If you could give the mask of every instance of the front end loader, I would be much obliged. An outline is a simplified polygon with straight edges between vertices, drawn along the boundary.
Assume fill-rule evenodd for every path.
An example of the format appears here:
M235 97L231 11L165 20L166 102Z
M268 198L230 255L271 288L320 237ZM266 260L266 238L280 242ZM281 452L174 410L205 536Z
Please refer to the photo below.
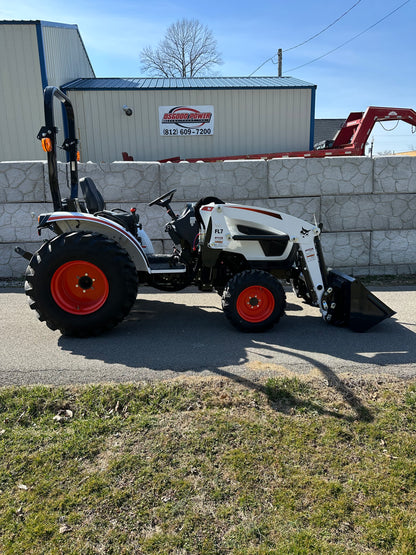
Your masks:
M114 327L127 316L135 300L139 285L149 285L157 289L174 292L193 284L203 291L215 291L221 295L223 311L232 325L241 331L254 332L267 330L277 323L285 311L286 297L281 281L290 283L297 296L320 310L323 319L331 324L347 326L356 331L365 331L395 313L355 279L326 268L320 241L321 227L275 210L223 202L215 197L207 197L186 205L181 214L176 214L171 206L175 188L153 200L148 206L157 205L165 209L170 219L165 228L174 244L171 254L155 254L151 240L141 226L135 207L128 212L119 209L107 210L104 200L91 178L78 179L75 121L72 105L68 97L55 87L47 87L44 94L45 122L38 135L47 154L50 187L54 210L39 216L38 230L51 229L55 236L46 242L33 254L15 249L29 260L24 287L31 306L48 327L70 336L84 337L99 334ZM62 103L66 115L68 134L61 147L68 153L70 180L70 197L61 198L58 180L54 99ZM80 186L82 191L82 199L77 194Z

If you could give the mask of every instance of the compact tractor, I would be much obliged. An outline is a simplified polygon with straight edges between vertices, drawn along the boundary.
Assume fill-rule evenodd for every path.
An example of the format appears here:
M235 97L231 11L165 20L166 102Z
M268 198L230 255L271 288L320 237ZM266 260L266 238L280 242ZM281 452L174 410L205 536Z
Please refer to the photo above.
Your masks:
M264 331L276 324L285 311L286 297L281 281L291 284L298 297L319 309L324 320L335 325L344 325L356 331L365 331L394 313L356 279L326 268L320 242L322 227L272 209L223 202L215 197L206 197L195 203L189 203L179 215L171 207L174 189L153 200L148 206L157 205L165 209L170 219L165 228L174 244L172 254L155 254L151 240L141 226L136 210L107 209L102 196L90 177L78 178L77 159L77 142L73 107L68 97L57 87L47 87L44 92L45 122L38 135L47 154L49 179L54 211L38 216L38 230L50 229L55 235L32 254L17 248L17 252L29 260L26 274L25 291L40 320L53 330L59 329L63 335L82 337L97 335L114 327L126 317L136 299L138 287L144 284L170 293L193 285L204 291L215 291L222 296L222 308L227 318L237 329L248 332ZM61 147L69 155L70 198L61 198L58 180L56 127L54 117L54 102L57 98L63 104L68 133ZM79 185L83 195L78 198Z

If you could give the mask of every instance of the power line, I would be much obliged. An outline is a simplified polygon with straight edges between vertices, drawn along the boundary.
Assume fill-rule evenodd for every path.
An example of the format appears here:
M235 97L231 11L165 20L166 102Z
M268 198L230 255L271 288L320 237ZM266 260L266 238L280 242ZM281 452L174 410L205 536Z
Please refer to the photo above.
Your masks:
M289 69L284 73L295 71L299 69L315 62L329 55L338 50L347 44L348 44L357 38L361 36L392 15L411 1L412 0L407 0L390 12L382 18L364 30L343 43L337 47L318 57L312 60L294 68Z
M316 34L299 44L282 51L285 52L290 51L303 45L317 37L334 25L346 15L358 4L363 0L359 0L339 17L326 27ZM275 54L266 60L252 72L249 76L250 77L260 69L267 63L272 60L277 55Z
M355 6L361 2L361 0L358 0L355 4L334 21L326 27L316 34L302 42L292 47L283 50L283 53L286 52L293 50L309 42L322 34L327 30L334 25L339 21L352 10Z

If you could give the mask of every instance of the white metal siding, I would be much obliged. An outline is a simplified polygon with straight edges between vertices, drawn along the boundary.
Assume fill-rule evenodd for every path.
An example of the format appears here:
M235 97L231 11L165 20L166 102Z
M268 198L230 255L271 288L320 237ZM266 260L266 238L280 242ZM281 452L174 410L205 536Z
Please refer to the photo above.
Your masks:
M91 90L87 91L73 90L68 92L74 106L81 143L81 156L83 161L91 160L95 162L120 160L122 151L126 151L137 160L157 160L177 156L188 158L238 155L309 149L311 114L311 89L241 89L155 90L119 90ZM213 136L160 136L158 116L158 106L214 105L215 128ZM123 104L133 108L133 116L127 117L122 109Z
M42 29L48 85L60 86L72 80L82 77L94 77L94 73L92 69L77 30L78 29L43 25Z
M36 135L43 121L42 84L36 30L35 25L0 25L0 161L34 160L41 158L38 141Z

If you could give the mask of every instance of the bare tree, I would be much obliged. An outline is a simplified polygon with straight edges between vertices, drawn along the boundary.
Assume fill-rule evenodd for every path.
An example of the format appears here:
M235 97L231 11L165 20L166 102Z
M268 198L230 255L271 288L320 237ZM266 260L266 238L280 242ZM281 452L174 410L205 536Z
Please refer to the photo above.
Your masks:
M141 69L152 76L175 77L193 77L199 75L206 75L213 66L223 63L220 55L217 50L217 42L208 28L195 19L191 20L183 19L169 26L164 38L154 50L150 45L143 49L140 55Z

